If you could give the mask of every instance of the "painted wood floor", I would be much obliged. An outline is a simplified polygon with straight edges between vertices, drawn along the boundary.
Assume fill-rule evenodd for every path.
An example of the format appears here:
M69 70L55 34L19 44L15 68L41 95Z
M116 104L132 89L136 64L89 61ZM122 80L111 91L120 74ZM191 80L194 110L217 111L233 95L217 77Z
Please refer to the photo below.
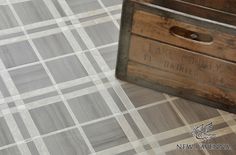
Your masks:
M116 80L114 76L114 71L116 60L121 7L122 0L0 0L0 155L87 155L91 154L106 155L160 155L164 154L169 155L236 155L236 116L228 113L154 91ZM225 145L221 150L213 149L191 149L190 145L200 146L203 142L192 134L193 128L203 124L204 129L198 128L201 136L207 136L206 128L215 134L207 143ZM188 144L189 148L181 149L182 144ZM211 122L213 123L213 129L207 128Z

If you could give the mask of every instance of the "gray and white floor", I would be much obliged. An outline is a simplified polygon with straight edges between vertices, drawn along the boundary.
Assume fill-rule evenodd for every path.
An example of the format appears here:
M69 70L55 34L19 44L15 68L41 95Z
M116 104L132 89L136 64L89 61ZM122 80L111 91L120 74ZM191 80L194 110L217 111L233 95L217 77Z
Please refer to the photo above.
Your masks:
M236 116L228 113L191 102L120 81L116 80L114 76L114 71L116 60L121 7L122 0L0 0L0 155L87 155L91 154L106 155L132 155L136 154L147 155L157 155L161 154L172 155L200 155L204 154L225 155L236 155ZM178 144L196 144L200 143L192 134L193 127L213 122L212 132L217 135L209 143L230 145L231 150L211 150L207 149L185 150L176 149Z

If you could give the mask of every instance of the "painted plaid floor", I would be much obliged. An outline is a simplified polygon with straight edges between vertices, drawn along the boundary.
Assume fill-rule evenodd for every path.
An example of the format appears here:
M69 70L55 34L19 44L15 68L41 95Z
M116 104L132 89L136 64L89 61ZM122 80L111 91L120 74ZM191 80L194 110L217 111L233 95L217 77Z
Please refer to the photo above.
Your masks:
M225 112L156 92L130 84L116 80L114 76L114 71L116 59L121 8L121 0L0 0L0 155L87 155L91 154L106 155L132 155L136 154L147 155L180 155L184 154L199 155L205 154L224 155L236 155L236 116ZM201 143L190 134L194 126L213 122L216 138L212 139L211 143L229 144L233 150L227 151L205 150L177 150L177 144L194 144Z

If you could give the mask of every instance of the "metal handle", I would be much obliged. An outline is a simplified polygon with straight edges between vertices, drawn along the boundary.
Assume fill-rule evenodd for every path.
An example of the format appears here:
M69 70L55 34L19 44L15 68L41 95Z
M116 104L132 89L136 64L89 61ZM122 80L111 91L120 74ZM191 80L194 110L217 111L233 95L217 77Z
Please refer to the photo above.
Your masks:
M170 32L173 35L180 38L190 40L188 41L192 41L205 44L209 44L213 42L213 37L210 35L202 33L196 32L179 27L175 26L173 27L171 27Z

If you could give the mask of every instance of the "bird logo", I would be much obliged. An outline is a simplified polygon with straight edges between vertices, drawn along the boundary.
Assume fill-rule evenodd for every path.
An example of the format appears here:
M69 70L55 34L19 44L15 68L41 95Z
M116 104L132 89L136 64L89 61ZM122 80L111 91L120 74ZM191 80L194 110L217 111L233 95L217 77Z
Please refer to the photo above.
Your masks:
M206 125L202 124L199 126L194 127L192 133L193 136L197 139L201 140L205 142L208 141L213 138L217 136L215 135L217 134L209 133L213 128L213 124L212 122L207 124Z

